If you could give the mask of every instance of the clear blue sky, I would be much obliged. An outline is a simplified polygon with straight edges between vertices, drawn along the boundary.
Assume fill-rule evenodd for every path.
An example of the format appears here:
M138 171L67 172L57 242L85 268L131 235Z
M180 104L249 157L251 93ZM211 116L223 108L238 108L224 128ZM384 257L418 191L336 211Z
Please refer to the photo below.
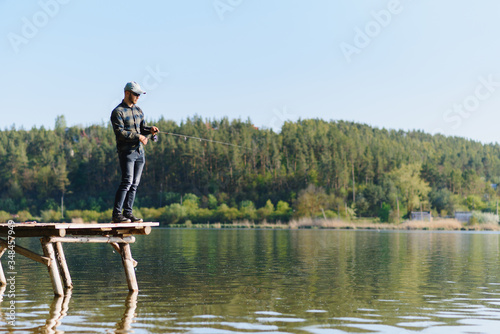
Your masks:
M206 118L250 118L257 127L279 129L285 119L315 118L361 122L381 128L410 130L414 129L469 138L487 143L500 141L500 19L500 2L491 0L474 2L462 0L421 1L409 0L218 0L108 1L84 0L0 0L0 90L2 94L2 128L53 127L57 115L64 115L69 126L108 123L111 109L122 100L124 83L135 79L149 91L138 101L150 121L163 117L177 121L196 115Z

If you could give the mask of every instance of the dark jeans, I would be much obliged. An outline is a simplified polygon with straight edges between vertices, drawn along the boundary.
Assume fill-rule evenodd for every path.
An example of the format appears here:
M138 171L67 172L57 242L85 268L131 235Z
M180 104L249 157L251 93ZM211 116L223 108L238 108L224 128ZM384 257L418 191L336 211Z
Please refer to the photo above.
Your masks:
M132 214L132 210L138 185L139 185L143 168L145 164L145 156L143 150L140 154L138 150L130 152L118 152L121 171L122 173L121 182L116 193L113 211L113 215L121 213L123 208L123 215L128 215Z

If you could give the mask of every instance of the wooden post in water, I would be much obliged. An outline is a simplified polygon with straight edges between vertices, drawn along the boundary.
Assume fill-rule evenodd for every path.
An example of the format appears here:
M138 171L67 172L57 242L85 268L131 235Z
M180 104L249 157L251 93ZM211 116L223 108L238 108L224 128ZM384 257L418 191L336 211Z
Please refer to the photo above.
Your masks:
M6 277L5 276L2 266L0 262L0 286L4 286L7 285ZM7 246L3 244L1 244L0 247L0 258L1 258L7 249Z
M71 277L67 263L65 257L63 248L61 242L55 242L55 253L57 260L58 267L62 274L62 277L65 289L72 289L73 286Z
M55 296L63 296L64 292L61 280L61 277L58 268L58 263L56 258L54 249L53 244L45 237L40 239L41 241L43 251L45 256L51 260L48 266L49 273L51 278L53 288Z
M131 253L130 244L126 243L120 243L120 248L121 252L120 252L122 259L122 263L124 267L126 277L129 289L129 291L139 291L134 267L137 262L133 259Z

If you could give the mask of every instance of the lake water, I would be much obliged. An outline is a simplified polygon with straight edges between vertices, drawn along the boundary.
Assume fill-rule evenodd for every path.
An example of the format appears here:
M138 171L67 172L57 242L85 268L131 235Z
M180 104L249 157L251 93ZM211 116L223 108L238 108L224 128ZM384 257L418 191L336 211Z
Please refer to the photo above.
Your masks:
M268 333L500 333L500 233L347 231L329 230L224 230L154 229L150 236L138 236L131 253L139 263L137 270L140 292L135 294L128 293L120 256L107 244L63 244L75 287L70 296L54 299L48 272L42 265L17 255L16 260L16 322L14 328L5 323L10 301L5 292L0 307L0 332L16 333ZM18 243L41 252L38 240L18 239Z

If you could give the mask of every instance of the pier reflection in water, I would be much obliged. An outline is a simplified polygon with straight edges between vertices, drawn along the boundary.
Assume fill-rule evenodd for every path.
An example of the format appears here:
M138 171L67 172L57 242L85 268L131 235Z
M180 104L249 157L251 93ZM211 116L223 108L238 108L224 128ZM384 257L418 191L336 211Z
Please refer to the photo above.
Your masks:
M55 333L65 333L57 328L62 324L64 317L68 315L69 307L72 295L71 291L66 291L66 296L56 296L51 303L47 321L44 325L34 329L35 332L48 333L46 334ZM113 330L108 329L106 332L111 333L128 333L132 332L132 325L136 316L138 291L134 291L130 292L125 300L123 315L117 322ZM75 324L72 326L76 327L79 326ZM85 328L85 324L81 324ZM15 329L14 325L11 329Z
M47 320L45 325L39 328L41 332L46 333L57 333L57 327L62 324L62 319L66 316L69 308L69 303L71 299L71 290L67 290L65 296L55 296L50 307L49 316Z

